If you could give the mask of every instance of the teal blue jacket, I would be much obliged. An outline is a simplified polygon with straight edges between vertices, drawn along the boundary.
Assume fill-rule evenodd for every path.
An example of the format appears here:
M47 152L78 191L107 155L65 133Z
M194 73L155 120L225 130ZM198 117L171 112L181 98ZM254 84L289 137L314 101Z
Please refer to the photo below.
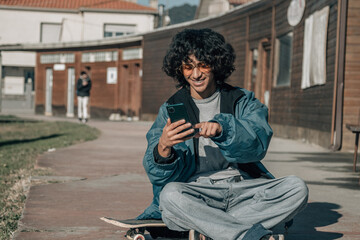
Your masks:
M254 97L254 93L241 88L237 88L224 84L220 89L221 98L220 105L220 114L217 114L211 121L219 123L222 127L222 133L218 136L211 138L218 146L225 159L232 163L237 163L238 168L249 173L253 178L261 177L274 178L260 162L264 157L266 153L273 133L271 128L268 123L268 111L267 107ZM183 88L176 93L165 103L161 106L157 117L151 128L146 135L148 143L147 149L143 161L143 165L153 186L153 202L137 219L161 219L161 213L159 210L159 196L161 191L166 184L170 182L185 182L195 173L196 163L198 156L198 139L194 138L173 146L172 152L171 156L167 159L162 158L157 151L157 145L163 129L169 116L166 110L166 105L183 102L186 107L192 124L197 124L199 117L199 112L187 89Z

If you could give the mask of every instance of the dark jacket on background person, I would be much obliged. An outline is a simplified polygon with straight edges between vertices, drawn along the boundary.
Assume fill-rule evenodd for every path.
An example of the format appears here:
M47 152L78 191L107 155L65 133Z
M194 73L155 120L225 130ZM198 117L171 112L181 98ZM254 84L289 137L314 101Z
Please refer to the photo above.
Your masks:
M84 86L83 84L82 86L82 81L83 81L80 77L77 82L77 87L76 85L77 92L76 90L77 96L85 97L86 96L90 96L91 85L91 81L90 78L87 78L86 81L88 81L88 84Z
M268 108L255 98L254 93L241 88L235 88L225 83L220 89L221 98L220 107L220 114L217 114L212 121L217 122L222 126L222 132L220 136L212 137L213 142L217 144L221 152L227 161L237 164L238 168L246 172L253 178L263 177L270 178L275 178L263 165L260 161L264 158L273 133L271 128L268 123ZM161 213L159 210L159 196L161 191L166 184L170 182L187 182L191 176L195 173L198 156L198 139L194 138L173 146L171 155L167 158L161 157L157 150L157 146L164 127L169 116L166 110L167 105L183 102L186 107L192 126L199 122L199 111L194 102L189 92L185 87L178 91L165 103L160 108L159 113L155 121L147 135L148 146L142 163L153 186L153 203L136 219L161 219Z

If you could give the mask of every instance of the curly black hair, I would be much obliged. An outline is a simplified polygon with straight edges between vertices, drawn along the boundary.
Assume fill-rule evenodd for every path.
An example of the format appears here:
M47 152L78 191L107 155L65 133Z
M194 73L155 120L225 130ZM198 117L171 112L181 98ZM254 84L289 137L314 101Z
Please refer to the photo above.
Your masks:
M194 55L198 61L204 62L205 64L210 65L217 84L222 85L235 69L234 65L235 57L235 53L231 45L225 42L225 38L220 34L210 29L206 28L204 29L185 29L175 35L165 56L163 62L163 71L178 82L178 87L188 87L188 83L184 77L180 68L183 62L190 62L189 56Z

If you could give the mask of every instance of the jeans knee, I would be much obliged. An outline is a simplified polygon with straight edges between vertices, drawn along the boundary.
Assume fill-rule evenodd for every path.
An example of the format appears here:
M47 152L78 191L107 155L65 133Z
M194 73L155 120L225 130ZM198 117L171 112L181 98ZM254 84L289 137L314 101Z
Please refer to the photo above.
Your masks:
M182 186L180 183L174 182L173 182L166 184L166 185L163 189L160 194L160 207L161 205L162 209L166 209L168 207L166 206L172 205L178 202L181 196L181 192Z
M305 182L300 178L296 176L291 175L291 176L286 177L286 180L287 184L293 188L293 191L295 191L297 196L301 197L299 198L307 199L308 197L308 192L309 194L308 188Z

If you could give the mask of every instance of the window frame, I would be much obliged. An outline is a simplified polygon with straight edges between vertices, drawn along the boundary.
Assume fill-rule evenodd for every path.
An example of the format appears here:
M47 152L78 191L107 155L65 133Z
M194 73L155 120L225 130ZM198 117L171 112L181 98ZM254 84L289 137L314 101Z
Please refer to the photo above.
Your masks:
M43 43L49 43L47 42L43 42L43 26L46 25L55 25L60 26L59 38L57 42L61 42L61 39L60 39L62 32L62 27L63 29L62 23L54 22L41 22L40 25L40 42Z
M292 75L292 71L293 65L292 67L293 59L293 46L294 36L293 31L289 31L276 37L275 44L274 68L273 73L273 86L278 88L279 87L290 87L292 78L291 75ZM290 52L289 54L288 77L285 81L281 81L281 84L279 80L281 71L284 73L283 68L280 68L281 62L286 61L285 59L280 59L282 58L280 57L285 55L281 55L281 51L282 47L280 38L288 37L286 36L291 37L291 40L289 48Z
M104 23L103 26L103 38L111 38L116 37L129 35L134 34L137 32L137 25L135 24L131 24L113 23ZM133 32L122 32L124 34L118 35L116 34L119 33L121 32L119 32L112 31L111 34L112 32L111 36L106 36L106 33L110 33L111 32L106 32L106 26L110 26L123 27L131 27L133 28Z

